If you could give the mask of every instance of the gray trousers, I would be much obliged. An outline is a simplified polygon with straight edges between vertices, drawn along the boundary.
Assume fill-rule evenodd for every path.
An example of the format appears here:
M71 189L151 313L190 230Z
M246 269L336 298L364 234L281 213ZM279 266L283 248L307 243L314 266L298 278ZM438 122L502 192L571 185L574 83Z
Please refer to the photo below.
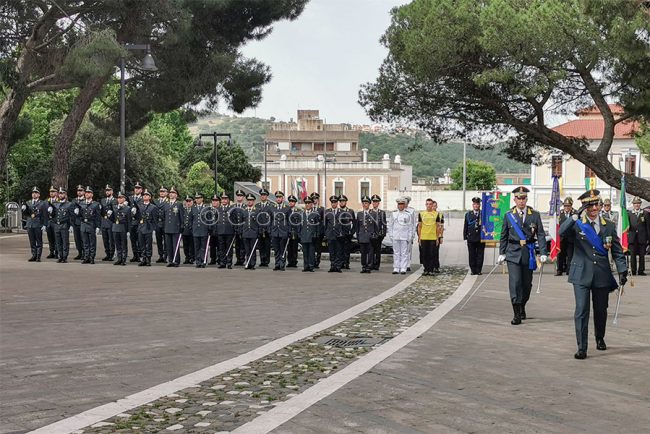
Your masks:
M588 343L588 327L590 312L589 302L591 298L593 304L595 336L597 339L604 338L606 326L609 294L609 289L603 288L588 288L582 285L574 284L574 293L576 304L574 316L577 344L579 350L587 351Z
M520 304L524 305L529 301L532 285L533 270L529 270L528 263L527 259L525 264L508 262L507 263L509 278L509 292L512 304Z

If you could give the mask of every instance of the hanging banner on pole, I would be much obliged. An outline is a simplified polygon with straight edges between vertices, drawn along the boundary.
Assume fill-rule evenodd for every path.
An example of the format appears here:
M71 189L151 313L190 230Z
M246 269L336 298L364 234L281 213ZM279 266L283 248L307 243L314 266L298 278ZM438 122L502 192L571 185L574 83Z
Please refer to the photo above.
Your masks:
M482 223L481 242L498 242L500 238L503 221L510 208L510 193L505 194L501 192L498 191L494 192L482 192L482 202L481 217Z

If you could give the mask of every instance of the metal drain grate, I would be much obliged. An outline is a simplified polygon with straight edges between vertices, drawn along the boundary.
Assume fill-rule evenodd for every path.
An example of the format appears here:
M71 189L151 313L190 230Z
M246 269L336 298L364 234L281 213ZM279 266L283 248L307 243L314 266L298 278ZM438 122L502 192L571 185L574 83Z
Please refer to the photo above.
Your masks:
M357 337L346 338L334 336L324 336L317 339L316 342L323 345L331 346L339 348L350 347L370 347L382 344L389 340L391 338L379 338Z

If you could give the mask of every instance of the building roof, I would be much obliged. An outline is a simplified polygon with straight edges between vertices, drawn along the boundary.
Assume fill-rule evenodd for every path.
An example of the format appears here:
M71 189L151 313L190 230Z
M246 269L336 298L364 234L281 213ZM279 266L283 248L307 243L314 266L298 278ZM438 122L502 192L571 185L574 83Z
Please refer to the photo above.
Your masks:
M590 106L590 107L577 111L578 119L567 122L552 128L556 132L568 137L584 138L588 140L598 140L602 139L604 131L604 121L600 112L596 106ZM632 138L634 134L640 127L639 122L635 121L625 121L615 125L614 139L627 139ZM624 112L624 108L620 105L616 104L607 104L616 118L620 117Z

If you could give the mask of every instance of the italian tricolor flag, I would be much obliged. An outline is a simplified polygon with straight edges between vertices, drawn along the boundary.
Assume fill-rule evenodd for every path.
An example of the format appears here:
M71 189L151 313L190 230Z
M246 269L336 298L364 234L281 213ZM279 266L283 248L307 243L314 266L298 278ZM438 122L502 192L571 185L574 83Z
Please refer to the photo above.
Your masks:
M619 227L618 230L619 231L621 244L624 252L628 251L628 245L629 219L626 206L625 179L624 174L621 179L620 209Z

